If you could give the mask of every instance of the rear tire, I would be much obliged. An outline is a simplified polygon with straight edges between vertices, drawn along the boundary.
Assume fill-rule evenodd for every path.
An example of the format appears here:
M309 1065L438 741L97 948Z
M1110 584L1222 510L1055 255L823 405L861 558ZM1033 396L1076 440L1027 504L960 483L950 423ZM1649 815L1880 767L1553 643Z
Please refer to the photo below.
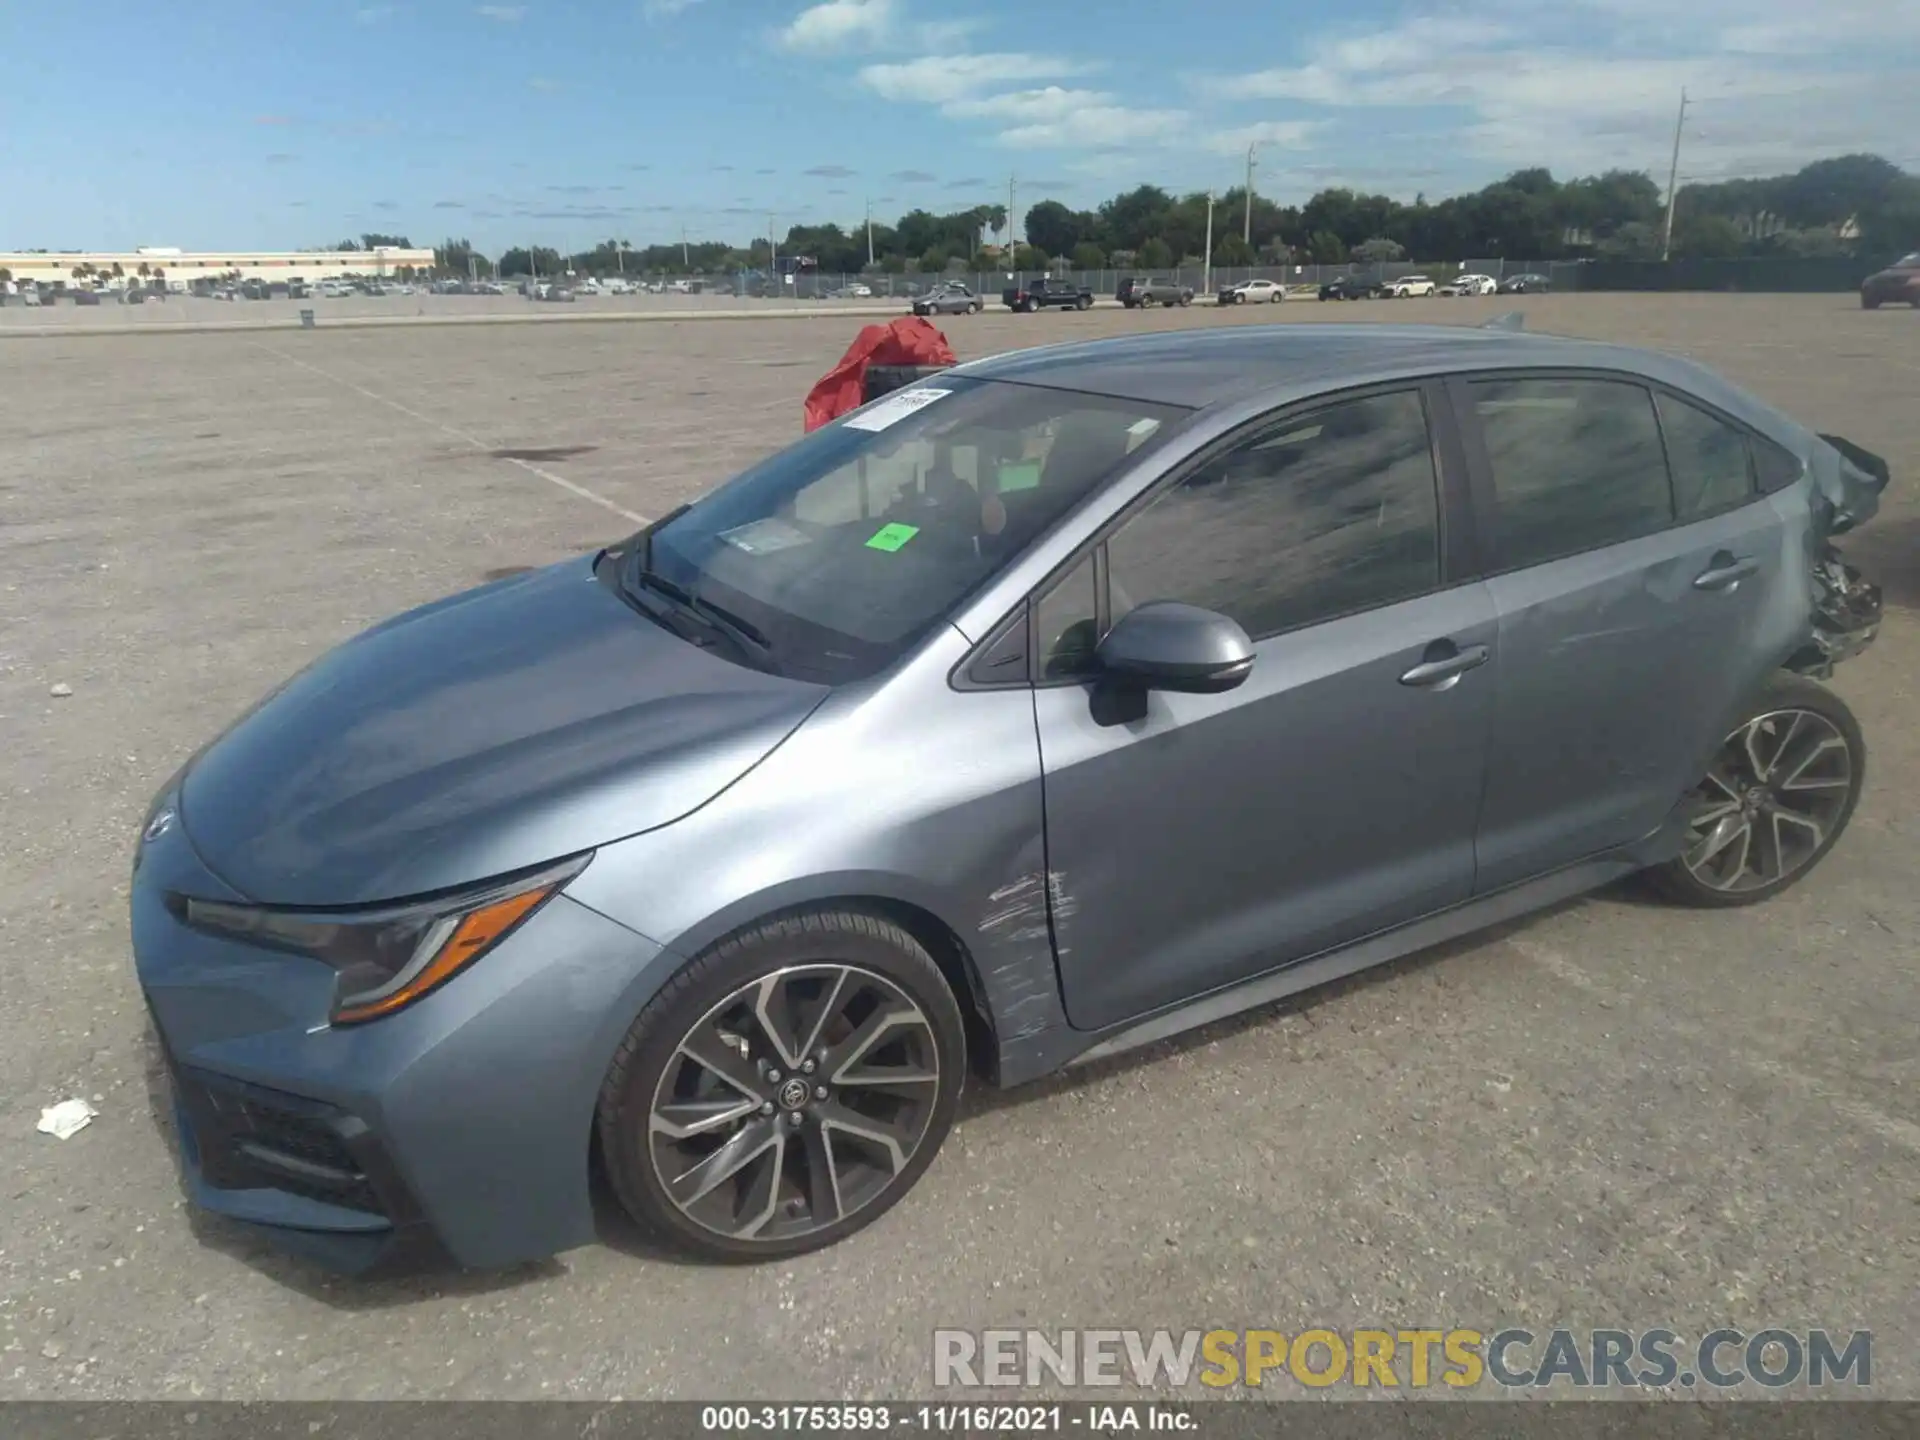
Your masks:
M947 981L925 949L898 925L862 911L799 912L741 930L711 946L669 981L634 1021L602 1084L596 1124L610 1182L623 1207L644 1228L695 1254L723 1262L779 1259L826 1247L866 1227L906 1194L932 1161L951 1126L967 1065L961 1013Z
M1814 869L1844 832L1857 804L1866 773L1866 745L1858 721L1843 700L1826 686L1803 676L1782 672L1769 681L1717 751L1709 774L1686 798L1695 807L1682 854L1643 873L1648 886L1669 901L1701 908L1729 908L1759 903L1785 891Z

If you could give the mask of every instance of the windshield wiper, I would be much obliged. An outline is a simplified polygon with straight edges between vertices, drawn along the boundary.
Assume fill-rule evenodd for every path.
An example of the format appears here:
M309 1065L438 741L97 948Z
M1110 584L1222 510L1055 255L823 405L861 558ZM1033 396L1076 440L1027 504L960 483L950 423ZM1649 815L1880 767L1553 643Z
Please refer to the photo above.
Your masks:
M646 591L665 599L679 612L700 621L708 630L722 633L739 648L749 653L756 662L765 662L772 654L772 645L762 631L724 607L694 593L645 566L644 556L636 554L630 563L624 586L629 592Z

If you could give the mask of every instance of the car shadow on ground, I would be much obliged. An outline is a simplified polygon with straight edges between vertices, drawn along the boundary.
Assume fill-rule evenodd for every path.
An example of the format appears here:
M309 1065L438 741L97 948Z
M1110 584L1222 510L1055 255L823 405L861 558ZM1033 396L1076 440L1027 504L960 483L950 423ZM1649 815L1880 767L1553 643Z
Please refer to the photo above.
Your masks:
M1885 603L1904 608L1920 608L1920 517L1907 516L1881 521L1870 521L1855 534L1842 537L1838 543L1847 560L1861 570L1869 580L1881 586Z
M1324 1007L1371 988L1395 984L1417 971L1484 949L1598 897L1661 904L1631 879L1419 951L1350 976L1121 1054L1075 1066L1020 1087L1002 1090L977 1082L969 1086L961 1101L959 1120L1058 1096L1140 1069L1150 1068L1180 1055L1292 1017L1309 1017Z

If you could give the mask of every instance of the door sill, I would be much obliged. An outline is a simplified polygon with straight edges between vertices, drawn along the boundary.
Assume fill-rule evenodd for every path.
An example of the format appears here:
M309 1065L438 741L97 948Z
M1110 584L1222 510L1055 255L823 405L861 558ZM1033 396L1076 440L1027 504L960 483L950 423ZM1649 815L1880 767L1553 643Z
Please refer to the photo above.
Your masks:
M1068 1063L1077 1065L1116 1055L1203 1026L1519 917L1601 887L1643 868L1644 860L1616 855L1592 859L1469 901L1420 920L1216 990L1108 1031Z

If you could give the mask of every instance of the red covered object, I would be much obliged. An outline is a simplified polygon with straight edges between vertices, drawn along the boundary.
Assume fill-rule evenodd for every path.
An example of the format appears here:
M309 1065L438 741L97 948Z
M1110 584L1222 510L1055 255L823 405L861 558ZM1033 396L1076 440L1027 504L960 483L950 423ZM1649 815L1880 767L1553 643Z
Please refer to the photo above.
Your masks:
M943 333L925 318L905 315L887 323L865 326L843 357L809 392L804 404L805 431L811 432L864 404L866 372L869 366L950 366L958 363Z

